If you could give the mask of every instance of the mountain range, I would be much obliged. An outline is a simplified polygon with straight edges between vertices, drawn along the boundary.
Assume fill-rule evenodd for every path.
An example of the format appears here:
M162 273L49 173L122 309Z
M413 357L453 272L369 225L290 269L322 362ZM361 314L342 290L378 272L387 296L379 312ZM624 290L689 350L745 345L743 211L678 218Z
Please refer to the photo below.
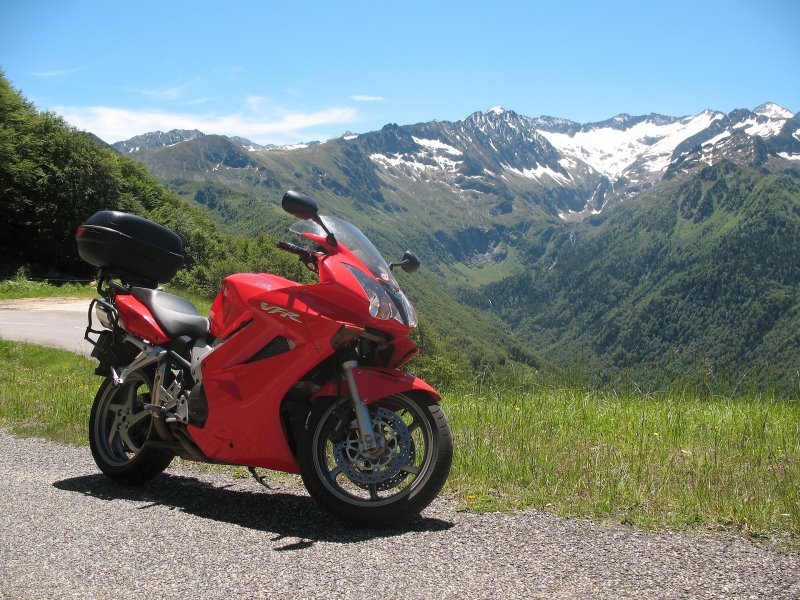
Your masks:
M717 372L735 370L747 364L800 364L798 339L779 335L772 328L800 325L797 269L753 259L753 248L762 248L790 259L800 250L800 117L772 102L750 110L712 111L684 117L621 114L606 121L582 124L554 117L529 117L498 107L455 121L434 121L410 125L389 124L376 131L290 147L266 148L243 139L176 130L146 134L114 145L116 150L144 163L169 188L206 208L221 225L238 233L283 232L288 221L277 206L285 189L297 189L318 198L324 210L353 220L389 254L412 248L424 259L423 277L459 300L503 322L522 344L561 364L591 364L604 373L632 369L644 374L649 364L673 375L707 363ZM707 330L748 337L751 346L736 352L717 352ZM781 338L783 359L775 362L769 340ZM649 319L651 331L639 340L636 325ZM753 266L757 273L737 273L737 261ZM716 281L717 293L696 293L710 281ZM672 300L653 308L656 293ZM736 280L736 292L730 294L725 282ZM697 314L713 321L706 330ZM659 334L662 325L672 333Z
M454 194L466 198L504 187L524 198L549 189L554 200L549 206L564 218L571 214L588 214L653 186L657 182L727 158L742 163L761 166L770 159L800 160L800 120L791 112L773 103L765 103L753 110L739 109L727 114L711 110L681 118L655 114L635 117L625 114L597 123L581 124L561 118L546 117L530 118L496 106L485 113L477 112L458 122L435 121L407 126L388 125L381 130L356 136L349 134L325 144L355 148L387 177L429 181L448 186ZM117 150L151 163L144 152L209 137L196 130L173 130L169 132L151 132L112 145ZM268 153L303 150L320 143L304 144L287 147L262 146L243 138L225 138L240 149L268 161ZM241 168L254 162L223 157L213 168Z

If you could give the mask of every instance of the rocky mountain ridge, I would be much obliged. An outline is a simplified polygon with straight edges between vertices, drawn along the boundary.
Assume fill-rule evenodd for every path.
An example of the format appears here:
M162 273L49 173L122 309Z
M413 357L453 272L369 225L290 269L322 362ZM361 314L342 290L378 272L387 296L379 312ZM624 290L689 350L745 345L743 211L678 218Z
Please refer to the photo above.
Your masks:
M727 114L709 109L693 116L678 117L656 114L636 116L621 114L601 122L581 124L565 119L546 116L531 118L497 106L485 112L478 111L458 122L434 121L412 125L390 124L378 131L343 136L325 143L280 148L261 146L243 138L229 138L231 142L253 154L253 159L266 158L273 152L303 152L318 146L335 145L347 147L345 154L361 153L360 168L364 168L364 158L388 185L417 192L419 182L446 187L454 198L485 205L486 195L496 197L487 210L495 214L507 214L517 205L532 202L563 219L584 217L669 179L727 159L743 165L761 166L773 159L791 165L800 158L800 117L774 103L765 103L752 110L738 109ZM173 130L167 133L155 132L113 144L118 151L135 154L148 149L165 148L204 136L200 131Z
M198 130L189 130L173 129L167 132L155 131L141 134L127 140L117 142L111 145L113 149L122 154L130 154L144 150L168 147L205 136L206 134ZM262 146L243 137L233 136L228 139L247 150L254 151L265 150L278 147L273 145Z

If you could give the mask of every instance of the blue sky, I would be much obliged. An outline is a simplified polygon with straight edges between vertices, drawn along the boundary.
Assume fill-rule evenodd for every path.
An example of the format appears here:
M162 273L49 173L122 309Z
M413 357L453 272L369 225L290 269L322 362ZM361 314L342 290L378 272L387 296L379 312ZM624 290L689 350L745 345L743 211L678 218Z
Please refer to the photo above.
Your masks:
M459 120L476 111L499 105L531 117L549 115L585 122L604 120L623 112L636 115L654 112L683 117L710 108L727 112L773 101L792 111L800 111L800 0L586 1L535 2L491 1L276 1L208 2L201 0L76 1L0 0L0 66L10 83L41 110L55 111L78 128L91 131L110 143L147 131L179 128L246 137L260 143L289 144L378 129L387 123L406 124L432 120Z

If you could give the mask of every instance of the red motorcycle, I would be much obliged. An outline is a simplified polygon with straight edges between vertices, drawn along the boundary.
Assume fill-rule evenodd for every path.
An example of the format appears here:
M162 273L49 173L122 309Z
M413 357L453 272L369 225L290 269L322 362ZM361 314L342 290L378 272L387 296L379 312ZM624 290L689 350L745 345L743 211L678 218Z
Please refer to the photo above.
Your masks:
M91 301L86 338L95 345L92 355L100 361L96 372L105 377L92 406L89 428L90 450L101 472L123 484L140 484L160 474L176 455L191 460L247 466L300 474L311 496L326 510L361 525L384 526L418 514L435 498L447 479L452 461L452 435L436 389L400 369L419 351L408 336L418 323L415 312L390 270L396 266L413 273L420 263L409 251L400 263L388 265L364 234L345 220L319 215L315 199L290 190L283 198L282 208L300 220L289 229L314 243L311 249L280 241L277 247L293 254L319 276L316 284L301 284L273 274L240 273L226 277L206 319L190 301L154 288L173 277L184 261L182 240L173 232L139 216L113 211L99 211L76 231L80 257L99 269L98 298ZM95 330L94 317L103 327Z

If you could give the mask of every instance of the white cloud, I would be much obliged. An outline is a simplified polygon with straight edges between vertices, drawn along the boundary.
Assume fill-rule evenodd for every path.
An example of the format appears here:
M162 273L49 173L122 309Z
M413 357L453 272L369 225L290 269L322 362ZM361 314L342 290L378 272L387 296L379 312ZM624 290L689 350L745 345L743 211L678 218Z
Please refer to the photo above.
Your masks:
M157 88L137 88L130 90L142 96L154 98L160 100L174 100L183 98L191 84L181 84L176 86Z
M173 129L197 129L205 133L245 137L259 143L286 144L335 137L351 123L358 119L358 112L353 108L332 107L313 112L296 112L273 107L267 112L264 103L247 99L248 112L219 115L140 109L127 109L103 106L83 107L56 106L54 110L74 127L91 132L107 142L112 143L151 131L167 131Z
M30 74L34 76L40 78L60 78L67 77L76 73L82 69L79 67L65 69L40 72L34 72Z
M384 97L367 95L354 95L349 97L356 102L382 102L386 100Z

